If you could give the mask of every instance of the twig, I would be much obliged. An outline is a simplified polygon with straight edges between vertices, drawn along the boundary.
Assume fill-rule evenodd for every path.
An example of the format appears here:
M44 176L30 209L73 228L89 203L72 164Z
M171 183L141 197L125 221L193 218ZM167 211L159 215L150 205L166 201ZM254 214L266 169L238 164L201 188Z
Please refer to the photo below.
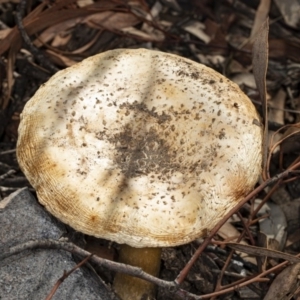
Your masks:
M84 259L82 261L69 271L68 272L64 272L63 276L60 278L58 280L45 300L51 300L53 296L57 290L58 288L69 275L82 266L91 258L93 254L91 254Z
M11 175L15 174L17 172L14 170L9 170L9 171L4 174L3 173L0 177L0 180L3 180Z
M0 248L0 260L4 259L11 256L19 253L25 250L38 248L49 249L61 249L71 253L76 254L82 257L86 257L92 254L70 242L66 242L53 240L49 239L50 240L35 240L24 243L7 249ZM169 288L177 288L176 283L162 280L146 273L140 268L130 266L120 263L115 262L105 259L93 255L90 259L91 262L103 267L109 268L111 270L117 272L125 273L148 281L162 287Z
M16 152L16 149L10 149L12 150L8 150L0 152L0 157L2 155L11 154Z
M21 36L24 42L28 48L29 50L42 66L53 73L55 73L60 70L57 68L47 59L45 57L40 51L40 50L33 45L24 27L22 20L25 11L26 5L26 0L20 0L20 2L17 10L15 14L15 21Z
M0 191L3 192L8 192L12 191L12 192L17 190L20 188L18 187L10 187L0 186Z
M226 270L230 263L233 256L234 252L235 251L231 250L219 275L217 281L215 288L215 292L217 292L223 288L222 283L223 278ZM240 242L242 239L244 235L245 234L241 234L237 240L237 242ZM245 233L245 230L244 231Z
M249 228L249 224L246 223L240 212L237 212L237 214L241 221L243 225L245 232L246 232L251 244L251 245L255 245L255 242L253 236L250 231Z

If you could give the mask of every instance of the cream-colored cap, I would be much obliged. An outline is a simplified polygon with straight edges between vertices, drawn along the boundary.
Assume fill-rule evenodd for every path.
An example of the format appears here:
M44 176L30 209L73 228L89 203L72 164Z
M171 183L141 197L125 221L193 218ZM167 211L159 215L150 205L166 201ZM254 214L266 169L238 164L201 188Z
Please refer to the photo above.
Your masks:
M17 148L17 156L21 169L37 192L39 200L51 214L80 232L137 247L154 246L172 246L187 243L204 234L210 229L253 188L261 171L262 149L262 129L259 116L251 102L238 86L210 68L187 59L175 55L143 49L132 50L118 49L99 54L59 72L40 88L26 105L22 113Z

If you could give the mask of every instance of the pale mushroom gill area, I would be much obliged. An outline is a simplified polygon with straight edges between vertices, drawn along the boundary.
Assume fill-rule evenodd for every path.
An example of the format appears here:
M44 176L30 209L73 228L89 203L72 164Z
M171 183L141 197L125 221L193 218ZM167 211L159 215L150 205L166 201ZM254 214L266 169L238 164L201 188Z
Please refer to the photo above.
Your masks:
M83 64L75 65L56 74L35 95L27 104L22 114L22 131L19 136L18 157L27 156L21 168L37 192L40 202L54 215L74 228L83 232L138 247L153 246L170 246L189 242L212 228L218 220L253 188L260 172L262 130L257 112L251 102L236 85L209 68L176 56L153 51L120 49L104 53L85 60Z

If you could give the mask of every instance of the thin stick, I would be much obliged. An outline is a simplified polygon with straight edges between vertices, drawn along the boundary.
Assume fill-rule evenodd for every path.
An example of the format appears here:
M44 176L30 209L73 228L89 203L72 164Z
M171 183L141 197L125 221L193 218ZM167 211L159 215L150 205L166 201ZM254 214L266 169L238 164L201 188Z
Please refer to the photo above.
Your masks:
M63 276L58 279L58 280L52 289L49 294L46 298L45 300L51 300L55 293L59 287L68 276L69 276L76 270L82 266L91 258L93 254L91 254L84 259L82 261L69 271L68 272L64 272Z
M24 243L7 249L0 248L0 260L4 259L11 256L19 253L25 250L32 249L40 248L47 249L61 249L71 253L76 254L82 257L86 257L92 254L70 242L65 242L53 240L49 239L50 240L35 240ZM165 281L150 275L146 273L140 268L130 266L105 259L93 255L90 259L91 262L103 267L109 268L111 270L117 272L125 273L148 281L160 286L167 288L177 288L177 284L175 282L171 282Z
M16 152L16 149L10 149L12 150L8 150L0 152L0 157L2 155L11 154Z

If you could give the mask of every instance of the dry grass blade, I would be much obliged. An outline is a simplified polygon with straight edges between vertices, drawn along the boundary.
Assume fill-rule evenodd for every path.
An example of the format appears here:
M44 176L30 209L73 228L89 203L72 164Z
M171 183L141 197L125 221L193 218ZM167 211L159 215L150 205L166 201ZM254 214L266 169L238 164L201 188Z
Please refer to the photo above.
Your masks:
M266 256L279 259L283 259L289 261L293 263L298 263L300 262L300 258L294 256L289 254L278 251L272 250L270 249L253 246L245 245L234 243L227 243L227 246L235 250L241 251L255 256Z
M266 180L265 172L267 160L268 142L268 127L267 106L266 77L268 61L268 39L269 23L268 18L263 24L254 42L253 47L253 53L252 57L253 71L257 87L260 97L262 104L263 115L264 123L264 131L263 154L263 171L264 169L263 176Z

